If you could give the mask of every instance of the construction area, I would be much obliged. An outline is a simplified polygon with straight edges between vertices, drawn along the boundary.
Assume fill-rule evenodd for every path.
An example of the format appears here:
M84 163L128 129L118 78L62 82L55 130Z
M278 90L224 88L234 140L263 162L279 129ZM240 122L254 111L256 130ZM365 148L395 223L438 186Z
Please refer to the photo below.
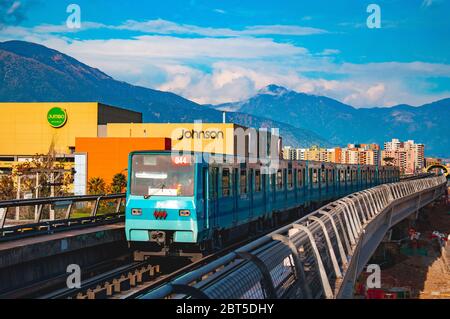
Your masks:
M381 272L381 287L368 288L368 278L372 272L362 272L355 287L355 297L370 299L450 299L450 198L447 194L440 202L435 202L424 208L420 212L414 219L407 220L401 225L393 229L391 234L381 243L376 252L368 264L376 264L380 266Z

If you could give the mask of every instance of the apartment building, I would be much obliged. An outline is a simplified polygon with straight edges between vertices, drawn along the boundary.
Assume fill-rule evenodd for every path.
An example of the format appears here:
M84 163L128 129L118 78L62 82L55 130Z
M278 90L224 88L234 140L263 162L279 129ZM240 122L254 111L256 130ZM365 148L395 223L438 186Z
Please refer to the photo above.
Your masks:
M396 166L400 168L401 173L406 174L413 174L420 171L424 168L425 162L424 151L425 147L424 144L416 143L412 140L410 140L403 142L397 139L393 139L389 142L384 142L384 148L385 148L382 152L382 165L392 165Z

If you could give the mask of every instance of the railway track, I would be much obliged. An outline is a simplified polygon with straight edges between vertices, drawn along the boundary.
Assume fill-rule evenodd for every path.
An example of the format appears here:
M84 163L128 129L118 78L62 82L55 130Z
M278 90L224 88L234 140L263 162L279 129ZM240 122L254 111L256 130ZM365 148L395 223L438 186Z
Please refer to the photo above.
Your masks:
M64 273L55 276L51 278L47 278L41 281L37 281L32 284L9 291L4 291L0 293L0 299L38 298L57 290L66 285L67 275L68 274ZM130 263L131 255L127 253L92 265L88 267L83 268L83 276L90 278L97 275Z
M143 261L137 262L128 262L122 265L109 268L83 281L80 287L69 289L60 284L58 289L44 291L40 294L34 294L33 297L38 296L39 299L132 299L144 294L149 291L153 290L179 276L211 262L242 246L275 230L300 217L296 215L284 221L269 229L265 229L254 235L232 244L224 248L219 251L198 259L190 259L186 257L151 257ZM58 275L64 279L64 285L67 274ZM308 211L313 209L308 207Z
M177 257L153 257L141 262L133 262L110 270L88 279L82 282L80 288L63 288L40 296L39 299L133 299L147 291L151 290L180 275L202 266L226 254L232 250L256 238L254 237L240 241L215 253L206 256L202 258L193 259Z
M151 257L143 261L130 263L104 272L96 276L90 278L82 282L80 288L63 288L40 296L39 299L134 299L162 285L183 274L209 263L250 242L269 233L275 229L289 223L289 220L277 226L267 229L260 233L232 244L216 252L204 257L191 259L186 257Z

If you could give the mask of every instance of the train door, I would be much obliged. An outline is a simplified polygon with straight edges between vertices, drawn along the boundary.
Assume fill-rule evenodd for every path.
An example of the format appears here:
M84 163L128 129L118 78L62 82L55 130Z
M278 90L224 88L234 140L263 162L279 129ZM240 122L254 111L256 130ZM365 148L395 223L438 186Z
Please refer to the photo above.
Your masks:
M233 206L233 219L232 221L233 225L236 225L238 221L238 209L239 211L238 203L239 193L238 195L238 190L240 183L239 179L240 175L239 169L234 167L233 172L233 176L232 193L234 205Z
M209 193L208 204L209 212L210 228L214 228L218 226L218 186L219 168L217 167L211 167L209 171Z
M209 195L208 189L209 179L208 169L206 166L202 168L202 182L203 180L202 187L203 185L202 192L202 202L203 214L202 214L204 222L204 227L205 229L209 229L209 201L208 203Z
M249 216L249 220L252 220L253 216L253 210L254 204L253 206L254 197L253 199L254 191L254 171L253 169L249 169L249 197L250 201Z
M262 191L263 195L263 201L264 213L267 212L267 197L266 188L267 190L266 183L266 174L261 174Z
M271 181L271 191L272 199L271 197L272 202L272 206L275 205L276 197L276 174L272 174L270 175Z

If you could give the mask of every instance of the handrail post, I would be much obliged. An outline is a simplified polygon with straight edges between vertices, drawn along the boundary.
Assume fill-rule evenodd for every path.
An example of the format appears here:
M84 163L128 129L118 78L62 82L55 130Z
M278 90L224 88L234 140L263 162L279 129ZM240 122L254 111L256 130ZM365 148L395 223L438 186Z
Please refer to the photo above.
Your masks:
M303 288L308 299L312 299L312 295L310 287L307 281L305 271L304 273L303 263L300 258L297 247L295 245L292 240L288 237L278 234L276 234L272 236L272 240L277 240L281 242L290 248L292 253L294 264L295 265L297 278L301 281L301 284Z
M337 278L342 278L342 274L335 254L334 249L331 242L326 226L323 221L319 218L315 216L310 216L309 219L318 223L321 227L327 243L329 253L331 258L335 273Z
M91 217L95 217L97 216L98 206L99 208L99 203L102 197L103 196L98 196L96 200L93 208L91 212Z
M70 219L70 217L73 205L73 202L71 202L68 207L66 211L65 218L66 220Z
M298 224L294 224L293 227L298 229L304 232L308 236L310 244L314 253L314 256L316 260L316 263L319 269L319 277L321 278L322 286L324 294L327 299L333 299L334 297L325 268L323 264L322 260L313 235L311 231L305 226Z
M37 204L38 208L35 216L35 223L39 223L41 221L43 206L44 206L43 204L39 204L38 206Z
M263 288L265 294L268 299L277 299L277 294L271 277L270 272L265 264L261 259L254 255L248 252L240 251L235 252L241 259L247 260L251 262L260 270L262 278Z
M0 219L0 229L3 229L5 224L9 208L10 207L4 207L3 209L2 207L3 213Z
M122 198L118 198L117 202L116 209L115 213L118 214L120 213L120 209L122 201Z
M329 218L330 221L333 228L338 246L339 251L343 265L343 266L347 266L348 262L346 252L345 254L344 248L342 244L338 230L335 222L333 219L332 215L328 212L323 211L319 211L319 212Z

